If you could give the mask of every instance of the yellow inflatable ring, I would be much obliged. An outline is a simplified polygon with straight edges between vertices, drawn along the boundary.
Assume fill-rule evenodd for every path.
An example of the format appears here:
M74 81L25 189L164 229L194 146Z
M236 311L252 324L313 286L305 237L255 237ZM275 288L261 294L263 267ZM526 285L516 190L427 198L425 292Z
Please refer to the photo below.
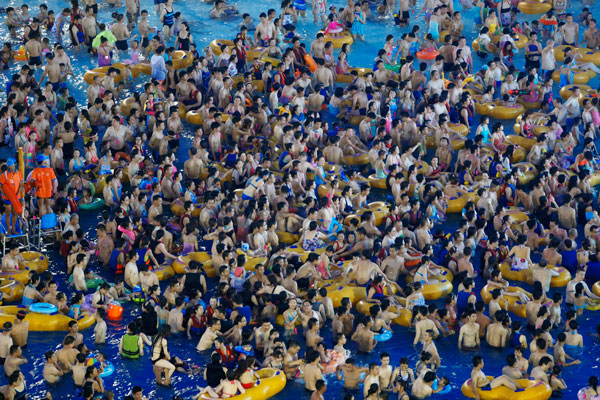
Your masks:
M369 184L372 188L384 189L387 189L386 182L386 178L377 178L375 174L368 176Z
M344 44L352 45L353 41L352 35L348 31L344 31L334 36L325 34L324 39L325 43L332 42L335 49L341 49ZM324 33L322 30L318 33Z
M446 211L448 213L462 213L462 211L466 205L467 202L471 201L476 202L479 198L476 193L470 192L466 195L462 195L456 198L448 199L448 207Z
M346 83L346 84L350 83L354 80L354 76L353 75L349 73L350 74L338 74L336 77L336 82L341 83ZM350 71L357 71L359 77L363 77L368 73L372 73L372 69L368 68L351 68Z
M10 278L0 278L0 290L2 293L2 298L1 302L14 302L21 301L23 296L24 288L24 284L20 282Z
M24 251L19 254L24 258L26 267L30 270L35 271L39 273L45 272L48 268L49 262L47 257L41 253L33 251Z
M549 385L542 381L537 380L517 379L516 381L520 386L525 388L523 391L515 392L504 386L500 386L490 390L484 390L478 389L479 400L505 400L509 399L516 400L548 400L552 394L552 390ZM463 395L469 398L476 398L472 390L471 379L467 379L461 387L461 391ZM490 382L493 381L494 377L488 375L487 378Z
M600 171L597 171L593 173L592 174L588 182L589 182L590 186L595 186L599 184L600 184Z
M279 239L280 243L287 244L297 243L300 238L300 234L298 233L293 233L280 231L276 231L276 233Z
M201 115L196 111L188 111L185 116L185 120L189 123L195 125L202 125L203 123L203 119Z
M171 265L165 265L164 266L160 266L157 268L153 268L152 270L157 276L160 282L168 279L174 276L175 272Z
M251 62L258 58L259 58L260 54L265 50L265 47L254 47L247 50L246 51L246 58L248 62Z
M369 158L367 153L360 153L362 154L346 155L344 156L343 160L343 164L349 166L365 165L369 164Z
M484 115L488 115L490 110L490 105L491 107L492 103L482 103L481 98L482 100L482 95L473 95L472 97L474 105L475 112L483 116Z
M527 138L522 136L516 135L510 135L506 136L506 142L510 144L517 145L522 147L526 150L529 151L537 142L538 141L534 138Z
M600 296L600 281L598 281L592 285L592 291L595 295Z
M597 74L593 71L589 70L587 71L573 72L573 84L580 85L588 83L590 79L594 78ZM555 70L552 74L552 78L556 83L560 83L560 70Z
M26 311L27 313L24 320L29 323L29 331L69 331L69 326L68 325L73 319L63 314L57 313L52 315L29 312L25 306L2 306L0 309L0 324L4 324L6 322L13 322L16 317L16 314L20 311ZM94 324L95 320L94 316L84 312L77 320L78 325L80 330L86 329Z
M500 271L505 279L524 282L528 283L529 285L533 285L533 268L517 271L512 269L508 263L502 263L499 268ZM565 267L547 266L546 269L552 269L559 272L559 276L552 277L550 285L552 287L565 287L571 279L571 274Z
M452 281L454 277L451 271L447 268L441 267L444 273L440 274L432 274L428 277L432 280L436 280L439 282L433 283L424 283L422 286L423 289L422 292L426 300L436 300L441 298L452 292L453 288ZM410 283L414 281L414 277L407 275L406 282Z
M192 65L194 58L192 53L188 51L178 50L173 52L172 60L174 69L185 69Z
M287 382L285 373L279 370L270 368L264 368L255 372L259 378L252 387L245 389L245 393L228 398L228 400L261 400L271 398L283 390ZM204 394L198 398L206 400L211 398L208 394Z
M233 41L225 39L216 39L212 41L211 41L209 45L215 55L220 55L222 51L221 52L221 47L222 45L226 45L226 46L231 48L235 47Z
M246 259L246 261L244 265L244 269L247 271L251 272L255 272L256 268L257 265L260 264L264 266L266 266L269 260L265 257L253 257L244 252L240 249L237 249L237 254L240 255L245 255Z
M520 302L518 298L514 296L503 296L507 301L508 307L508 311L519 317L526 318L526 304ZM486 285L482 288L480 293L483 301L488 305L492 299L492 291L497 287ZM519 291L527 294L530 299L532 299L532 295L530 293L519 287L513 286L509 286L507 291L513 293ZM504 291L506 289L501 289Z
M469 134L469 130L467 126L463 124L459 123L448 123L448 127L454 131L458 133L463 136L467 136Z
M187 274L187 267L191 261L199 262L206 273L208 277L216 277L216 272L212 265L212 259L211 255L206 252L193 252L184 256L180 256L173 262L172 267L175 273L180 274Z
M515 119L525 111L525 109L522 104L508 105L503 105L501 101L496 101L487 107L489 108L488 115L493 118L506 120Z
M547 125L550 119L546 114L540 113L533 113L532 116L533 130L536 135L539 135L546 132L550 129ZM517 135L521 133L522 115L517 118L515 124L513 125L513 129Z
M400 311L396 305L392 305L386 310L399 315L399 316L391 321L401 326L410 327L410 323L412 318L412 312L401 305L406 304L405 299L398 296L393 296L400 305ZM374 299L368 299L364 298L357 303L356 306L357 311L361 313L361 314L370 315L370 307L374 305L380 305L381 301Z
M520 1L518 4L518 9L525 14L534 15L547 13L552 7L552 3L546 1L542 2L536 1Z
M533 164L529 163L525 163L518 166L518 174L517 179L521 185L526 185L535 179L538 174L538 170Z
M516 33L518 34L516 34L513 35L513 39L515 43L515 46L519 49L524 48L528 40L528 39L525 35Z

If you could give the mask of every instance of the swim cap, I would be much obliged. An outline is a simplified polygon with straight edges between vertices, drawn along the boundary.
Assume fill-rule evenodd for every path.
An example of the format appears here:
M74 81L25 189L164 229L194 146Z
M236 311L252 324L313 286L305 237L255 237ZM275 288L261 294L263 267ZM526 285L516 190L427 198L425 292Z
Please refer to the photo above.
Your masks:
M14 158L9 158L8 160L7 158L6 164L8 167L13 166L15 165L16 161Z
M135 287L134 285L133 291L134 293L138 293L142 292L142 289L140 285L136 285Z

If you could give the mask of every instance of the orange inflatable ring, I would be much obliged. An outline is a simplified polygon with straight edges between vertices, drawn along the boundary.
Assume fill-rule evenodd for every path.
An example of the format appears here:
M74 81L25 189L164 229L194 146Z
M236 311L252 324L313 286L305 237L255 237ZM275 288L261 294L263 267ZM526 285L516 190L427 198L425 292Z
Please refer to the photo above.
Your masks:
M427 48L417 52L416 54L418 59L429 60L434 60L439 54L439 52L435 49L431 48Z
M128 160L126 161L131 161L130 157L127 153L123 152L117 152L115 155L114 159L115 161L119 161L121 159Z

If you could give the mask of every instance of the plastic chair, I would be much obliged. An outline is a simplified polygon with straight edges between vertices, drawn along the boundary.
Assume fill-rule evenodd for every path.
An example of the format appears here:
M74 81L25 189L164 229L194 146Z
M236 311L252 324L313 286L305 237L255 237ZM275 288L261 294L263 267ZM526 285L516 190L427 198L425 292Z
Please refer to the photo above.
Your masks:
M21 218L17 216L17 220L15 222L15 229L17 233L12 234L8 235L8 228L6 224L6 220L5 215L0 215L0 237L2 238L3 254L5 256L6 244L7 240L14 239L25 238L27 250L30 248L30 244L28 232L26 225ZM10 215L10 222L16 216Z
M45 215L38 219L38 239L37 244L38 248L41 247L42 236L49 236L53 235L57 232L61 233L62 228L60 223L55 213L50 213Z

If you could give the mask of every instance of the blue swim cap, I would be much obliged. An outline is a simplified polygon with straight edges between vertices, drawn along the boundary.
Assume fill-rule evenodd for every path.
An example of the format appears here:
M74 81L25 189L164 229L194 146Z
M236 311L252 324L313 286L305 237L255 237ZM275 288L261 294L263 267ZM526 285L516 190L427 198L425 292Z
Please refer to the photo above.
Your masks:
M133 292L136 293L141 293L142 291L142 289L140 285L136 285L135 287L134 285Z

